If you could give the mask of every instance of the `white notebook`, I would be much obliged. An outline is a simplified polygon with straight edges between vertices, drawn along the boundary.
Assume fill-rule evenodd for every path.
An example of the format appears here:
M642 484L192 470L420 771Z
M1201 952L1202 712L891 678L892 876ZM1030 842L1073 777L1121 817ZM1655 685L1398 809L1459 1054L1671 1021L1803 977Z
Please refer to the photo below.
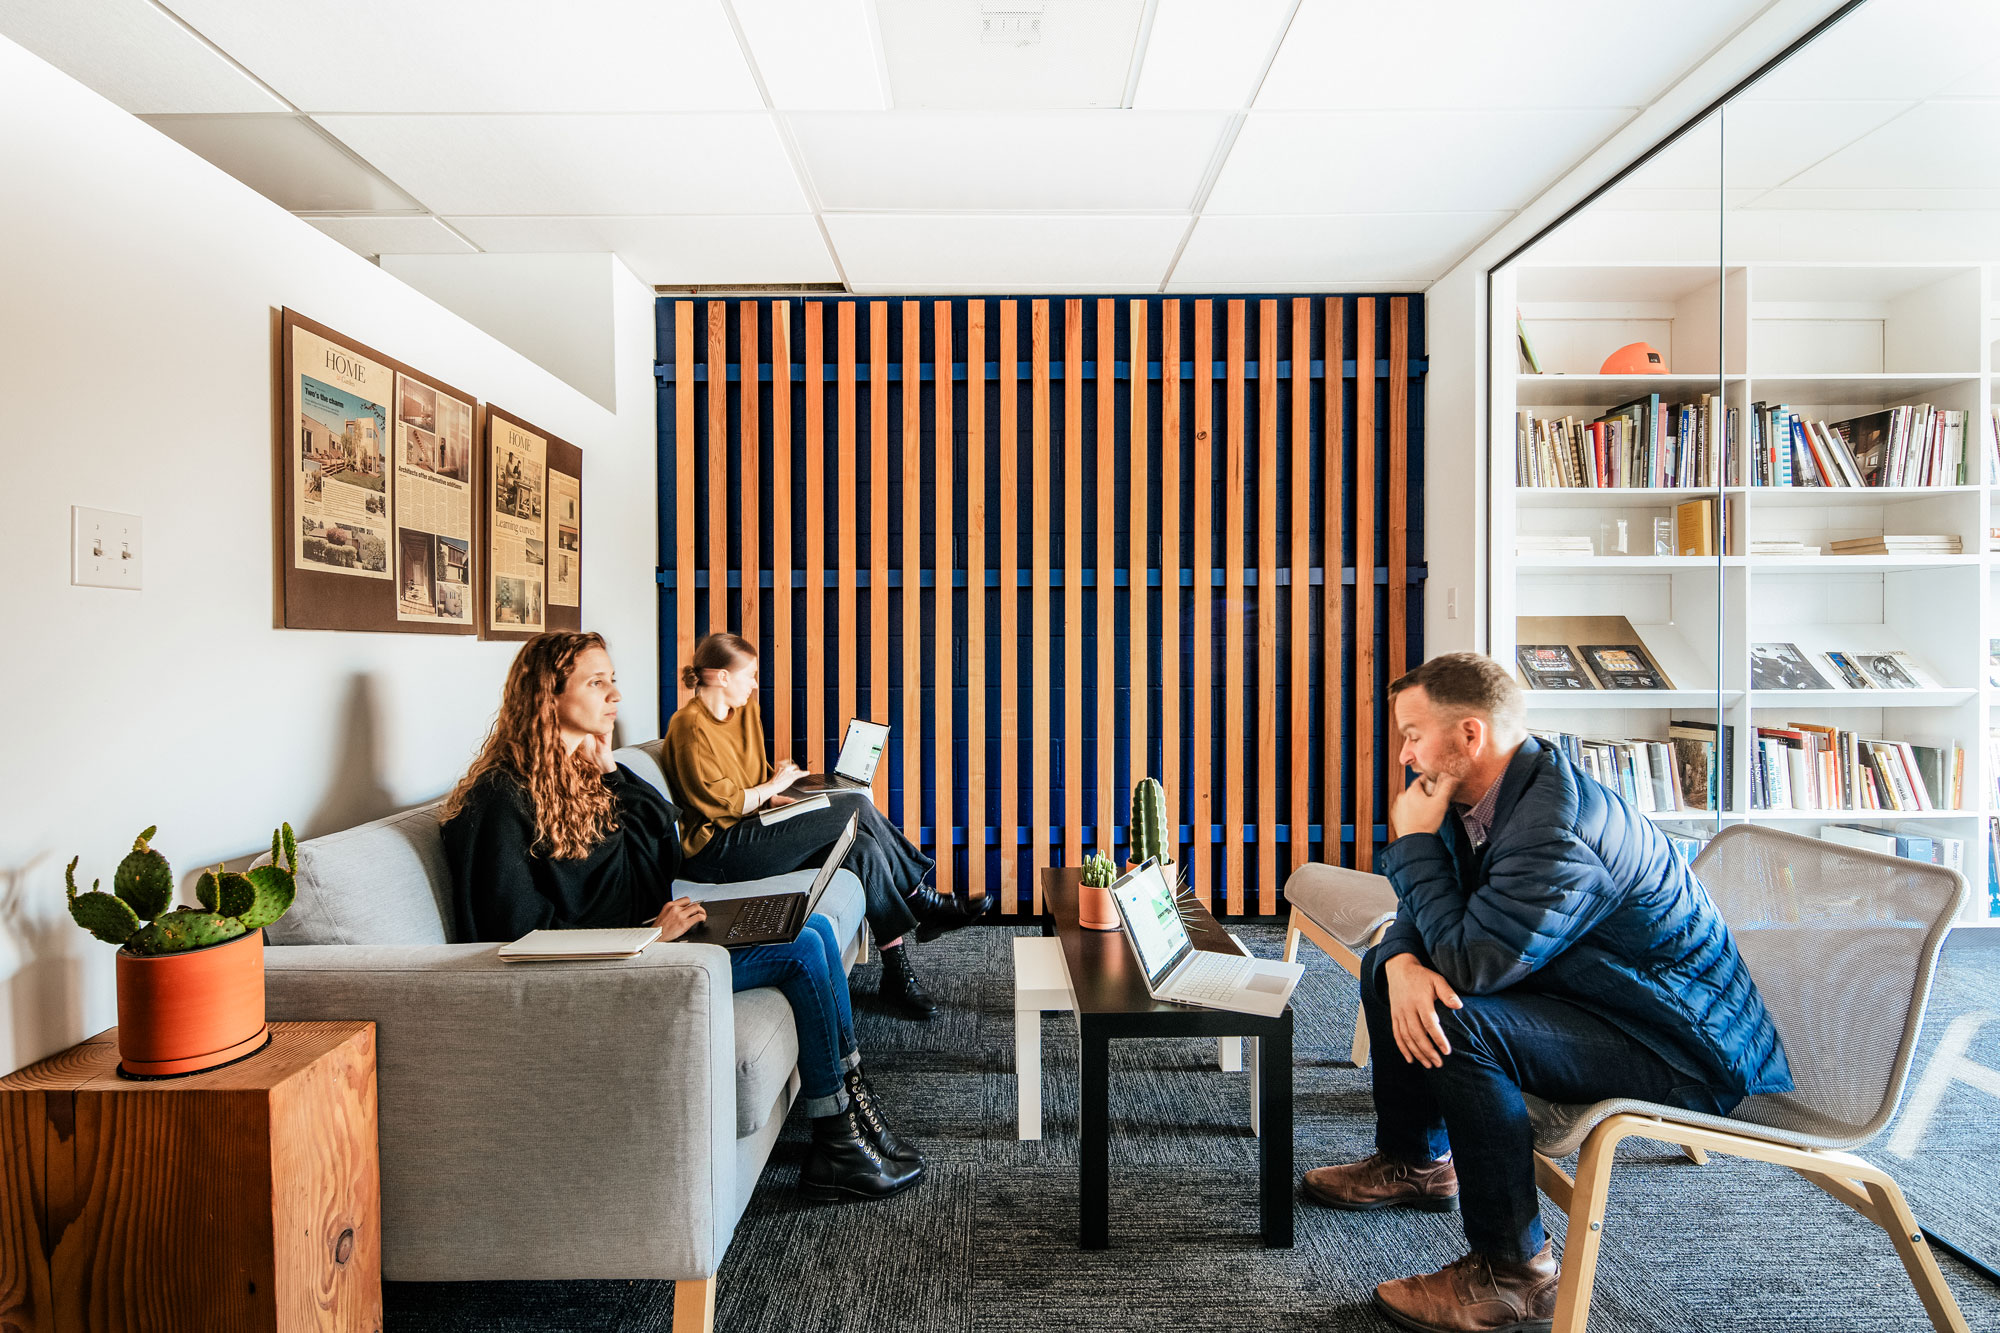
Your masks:
M542 929L534 931L498 949L498 957L505 961L539 961L624 958L636 956L649 944L660 939L658 927L598 929Z

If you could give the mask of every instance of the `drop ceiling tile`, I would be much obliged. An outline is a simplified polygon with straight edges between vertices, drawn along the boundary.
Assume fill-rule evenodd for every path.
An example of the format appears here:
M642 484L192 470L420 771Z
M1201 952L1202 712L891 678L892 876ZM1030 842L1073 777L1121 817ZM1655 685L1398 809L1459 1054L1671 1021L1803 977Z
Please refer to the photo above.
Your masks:
M1146 3L1138 0L874 0L893 105L899 109L963 108L1012 109L1084 108L1107 109L1122 107Z
M837 281L839 276L815 221L808 215L605 217L456 217L448 220L490 253L614 253L644 281L653 285L820 282Z
M1450 110L1251 114L1239 135L1204 210L1211 214L1323 214L1357 212L1431 212L1521 207L1614 132L1632 114L1625 109L1469 112Z
M1910 109L1912 102L1872 101L1734 102L1684 136L1626 180L1629 186L1650 189L1714 189L1722 179L1731 187L1763 189L1773 188Z
M1930 188L1841 189L1812 189L1789 187L1762 193L1748 206L1760 209L1799 210L1820 210L1846 212L1898 210L1902 211L2000 211L2000 188L1958 188L1943 186ZM2000 238L2000 217L1991 234Z
M650 215L808 212L805 197L768 113L721 113L709 115L447 116L331 116L316 118L330 131L439 214L542 215Z
M760 108L762 103L719 0L593 0L590 4L556 5L540 0L349 0L330 8L224 0L171 0L176 13L307 112L623 112Z
M1337 289L1347 285L1388 285L1416 289L1435 281L1512 215L1497 211L1312 216L1203 217L1172 275L1173 290L1287 291L1301 289Z
M1747 100L1799 100L1846 96L1914 100L1928 97L1992 61L2000 43L2000 7L1989 0L1870 0L1741 95Z
M1204 109L1240 110L1248 105L1294 7L1294 0L1159 0L1142 57L1141 75L1132 105L1143 110Z
M1187 216L1043 216L835 214L825 218L836 250L853 290L985 292L1142 292L1156 289L1188 224Z
M289 211L340 212L422 212L415 200L366 165L357 161L304 119L293 115L202 115L145 117L148 124Z
M735 0L734 8L759 72L775 108L807 110L886 110L889 104L873 21L865 0Z
M1977 189L2000 187L2000 100L1957 101L1940 99L1925 103L1891 121L1787 182L1807 189L1934 189L1938 188Z
M397 217L308 217L304 220L355 252L371 259L381 254L454 254L475 253L475 247L434 218L427 216Z
M1668 22L1654 5L1607 5L1598 0L1438 0L1423 4L1363 5L1307 0L1301 5L1257 100L1259 110L1403 107L1493 107L1644 106L1764 7L1762 0L1674 0Z
M1183 112L1071 112L1000 113L964 112L794 114L788 118L819 201L828 209L883 211L907 209L1018 212L1188 210L1208 166L1226 120L1220 114Z
M143 0L94 0L87 4L51 4L44 0L0 0L0 32L134 115L167 114L282 112L289 108L159 8Z

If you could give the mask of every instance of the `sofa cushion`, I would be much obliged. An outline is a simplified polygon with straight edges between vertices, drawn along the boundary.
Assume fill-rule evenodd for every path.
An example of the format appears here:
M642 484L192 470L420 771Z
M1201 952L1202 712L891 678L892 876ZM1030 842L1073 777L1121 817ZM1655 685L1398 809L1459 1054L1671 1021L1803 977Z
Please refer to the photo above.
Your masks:
M766 987L735 993L734 1002L736 1109L736 1135L740 1138L761 1129L772 1114L779 1092L785 1087L798 1061L799 1048L792 1010L780 991Z
M291 909L268 929L272 944L422 946L448 943L450 879L437 819L438 803L434 802L357 827L301 842L298 847L297 896ZM259 857L257 865L269 862L269 854Z
M678 805L659 758L664 741L657 739L638 745L623 747L613 752L613 760L645 779L659 791L669 804L675 806L678 816Z

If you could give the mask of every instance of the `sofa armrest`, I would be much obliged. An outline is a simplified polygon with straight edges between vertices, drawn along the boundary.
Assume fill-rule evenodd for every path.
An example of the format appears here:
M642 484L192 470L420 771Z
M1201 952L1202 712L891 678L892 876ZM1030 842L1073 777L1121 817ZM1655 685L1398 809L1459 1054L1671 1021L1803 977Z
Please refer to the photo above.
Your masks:
M730 962L724 948L660 942L631 960L505 963L492 944L406 947L290 946L267 949L267 1013L271 1020L370 1019L377 1024L384 1275L397 1281L572 1277L690 1279L714 1274L736 1224L734 1028Z

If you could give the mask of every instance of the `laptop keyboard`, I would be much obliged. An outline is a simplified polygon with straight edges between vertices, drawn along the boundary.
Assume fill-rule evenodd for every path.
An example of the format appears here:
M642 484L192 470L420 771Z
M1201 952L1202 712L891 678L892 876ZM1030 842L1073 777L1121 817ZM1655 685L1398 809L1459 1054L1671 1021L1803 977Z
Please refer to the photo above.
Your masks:
M727 939L739 939L778 933L787 924L790 902L797 894L784 894L752 899L741 909L726 935Z
M1238 990L1241 978L1252 967L1252 960L1241 956L1207 952L1200 952L1191 958L1173 985L1174 999L1199 1003L1209 1003L1228 997Z

